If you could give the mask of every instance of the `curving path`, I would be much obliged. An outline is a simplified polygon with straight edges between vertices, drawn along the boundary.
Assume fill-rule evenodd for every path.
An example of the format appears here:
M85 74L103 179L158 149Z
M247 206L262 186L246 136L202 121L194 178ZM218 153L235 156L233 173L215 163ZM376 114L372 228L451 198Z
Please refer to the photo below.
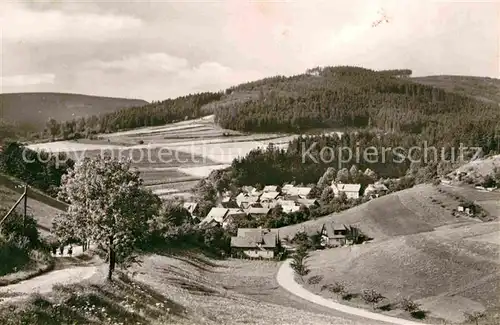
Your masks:
M88 266L86 267L76 267L53 271L47 273L9 286L0 287L0 302L11 302L20 298L21 297L35 293L47 293L52 291L53 285L58 284L67 285L77 283L90 278L99 272L99 268L95 266Z
M404 325L430 325L420 322L415 322L368 311L363 309L353 307L334 302L334 301L326 299L307 290L295 281L295 274L290 265L291 260L285 260L282 264L277 274L277 281L282 288L303 299L322 306L347 314L353 315L368 319L385 322L389 324Z

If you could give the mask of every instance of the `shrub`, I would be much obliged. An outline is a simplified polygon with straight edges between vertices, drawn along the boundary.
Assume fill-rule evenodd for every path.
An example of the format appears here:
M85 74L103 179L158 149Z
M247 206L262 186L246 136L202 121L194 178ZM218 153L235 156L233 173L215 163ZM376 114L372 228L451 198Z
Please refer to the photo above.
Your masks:
M481 312L475 311L477 312L469 313L464 313L465 318L466 316L466 321L473 323L474 323L477 325L479 324L479 320L485 318L486 316L487 315L483 312Z
M312 276L312 277L308 279L308 284L313 285L313 284L317 284L321 282L323 278L323 276L317 275L316 276Z
M417 311L420 309L420 305L412 300L408 298L403 298L400 303L402 309L408 312L412 313Z
M364 290L363 290L361 295L364 301L367 303L371 304L374 309L375 304L376 304L383 300L385 297L383 296L378 292L372 289L366 289Z
M333 293L341 296L345 295L347 293L345 284L341 282L335 282L332 284L326 285L321 288L321 290L328 290Z

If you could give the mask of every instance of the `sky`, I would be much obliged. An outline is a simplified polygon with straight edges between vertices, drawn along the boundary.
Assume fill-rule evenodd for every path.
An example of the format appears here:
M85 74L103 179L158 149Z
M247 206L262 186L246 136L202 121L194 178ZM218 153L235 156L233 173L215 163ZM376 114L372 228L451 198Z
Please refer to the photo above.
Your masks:
M239 83L276 75L294 75L316 66L352 65L375 69L411 68L415 76L446 74L500 77L500 1L362 0L310 0L249 2L244 0L210 1L74 1L24 1L0 0L1 53L0 58L0 92L65 92L104 96L160 100L202 91L218 91Z

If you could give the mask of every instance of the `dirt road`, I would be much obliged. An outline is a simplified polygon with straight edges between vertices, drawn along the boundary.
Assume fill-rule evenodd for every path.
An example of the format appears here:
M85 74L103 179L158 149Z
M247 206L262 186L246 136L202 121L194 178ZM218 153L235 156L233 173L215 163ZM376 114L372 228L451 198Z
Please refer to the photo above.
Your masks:
M326 299L310 292L297 283L294 278L295 276L294 272L290 266L290 260L286 260L281 266L277 274L277 281L282 288L303 299L311 302L343 313L360 317L372 320L381 321L388 324L405 325L429 325L421 322L414 322L407 320L388 316L381 314L370 312L366 310L345 305Z

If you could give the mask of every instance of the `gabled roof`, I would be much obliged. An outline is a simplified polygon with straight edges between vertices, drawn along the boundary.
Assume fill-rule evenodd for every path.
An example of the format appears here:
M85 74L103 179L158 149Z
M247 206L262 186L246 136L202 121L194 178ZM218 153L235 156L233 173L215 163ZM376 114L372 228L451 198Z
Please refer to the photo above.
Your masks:
M304 196L308 196L312 189L311 187L296 187L297 191L297 195Z
M359 193L361 186L360 184L352 184L336 183L332 183L332 185L331 186L334 191L336 190L340 192L355 192Z
M279 200L276 202L282 206L282 207L287 206L297 206L296 201L292 200Z
M365 192L376 191L388 191L388 188L383 184L369 184L365 190Z
M239 208L229 208L227 214L227 216L234 215L245 214L247 213L243 210Z
M265 192L260 196L260 200L268 199L272 200L278 197L280 194L280 193L275 191L273 192Z
M284 213L289 213L296 212L300 210L300 206L292 205L294 206L290 205L286 205L282 206L282 208Z
M260 247L265 248L272 248L276 247L277 241L277 233L273 232L266 229L252 228L239 228L237 237L231 237L231 247L250 248L256 248Z
M244 186L240 189L244 192L247 193L251 193L256 189L252 186Z
M314 205L318 202L317 201L316 199L309 199L299 198L297 201L298 203L307 207L309 207Z
M263 191L264 193L269 192L277 192L278 186L274 185L268 185L264 187Z
M249 195L244 193L241 193L236 197L236 201L241 202L256 202L259 200L259 196Z
M344 230L348 230L348 229L345 225L341 224L337 224L332 222L328 222L324 224L323 223L322 229L324 229L328 238L335 238L333 237L337 235L334 234L334 231Z
M198 205L198 203L194 202L184 202L183 205L184 209L185 209L191 214L193 214L196 209Z
M207 223L213 220L219 223L222 223L227 214L229 210L230 209L224 208L213 207L210 211L208 215L203 219L201 223Z
M251 207L247 209L244 211L248 214L260 214L267 215L271 209L267 208L261 208Z

